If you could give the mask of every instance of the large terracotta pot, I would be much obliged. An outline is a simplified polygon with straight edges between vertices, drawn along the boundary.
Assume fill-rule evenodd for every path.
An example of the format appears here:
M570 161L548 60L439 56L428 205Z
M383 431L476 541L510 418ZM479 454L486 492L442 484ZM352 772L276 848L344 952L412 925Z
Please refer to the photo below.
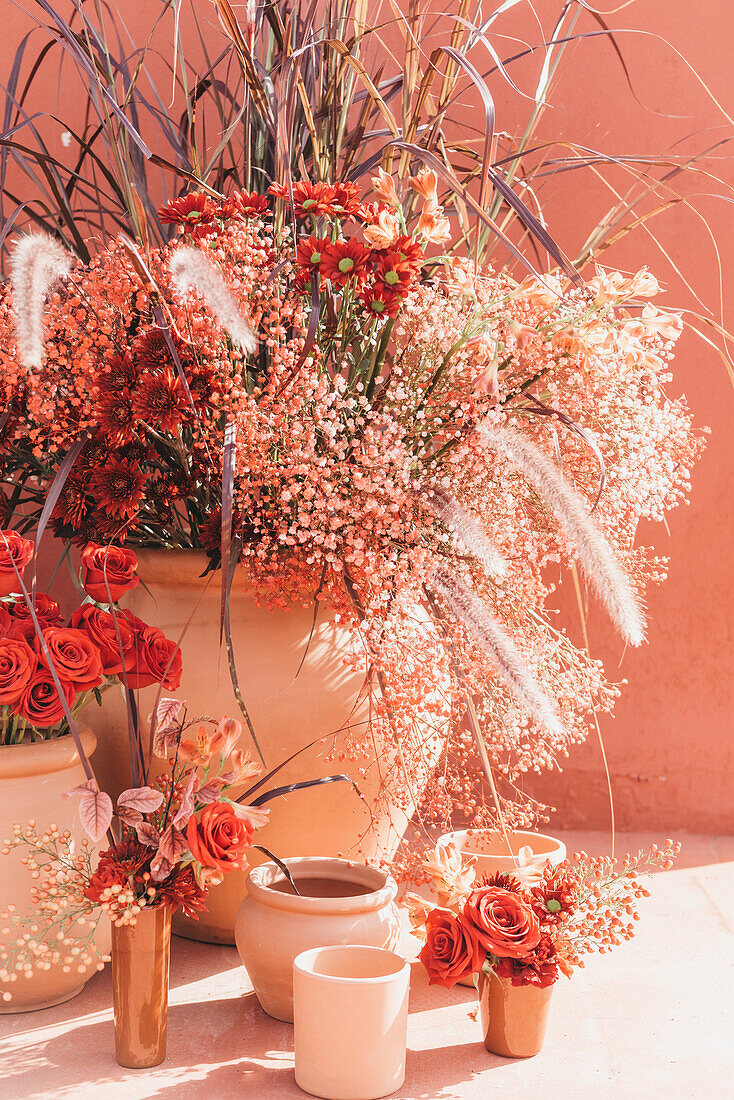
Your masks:
M159 906L139 912L134 924L112 927L112 977L116 1059L121 1066L132 1068L149 1068L160 1064L166 1057L171 924L171 910L169 906Z
M39 833L54 823L62 831L70 830L73 844L77 850L84 835L78 813L78 801L62 797L86 778L72 735L48 741L0 747L0 839L10 836L15 823L23 825L34 819ZM59 961L46 970L34 970L31 978L0 985L0 993L11 993L11 1001L0 1003L0 1012L5 1013L41 1009L67 1001L81 992L86 982L96 971L93 965L82 975L74 966L68 974L63 972L63 963ZM18 846L0 858L0 910L5 911L13 904L18 917L34 914L29 892L36 883L27 867L21 863L25 848ZM105 954L109 948L109 922L104 917L95 936L98 951ZM86 756L91 758L96 742L94 734L83 727L80 733ZM86 941L90 928L79 928L80 939Z
M542 988L529 984L514 987L509 979L499 977L494 973L487 975L482 971L477 978L480 1012L485 1048L492 1053L505 1057L520 1058L531 1057L541 1050L544 1040L553 985Z
M267 863L253 870L248 877L248 895L241 905L236 924L237 946L261 1006L270 1015L285 1021L293 1021L293 961L299 953L313 948L340 945L360 945L391 950L396 946L400 932L400 920L395 900L397 889L395 881L383 871L350 861L323 858L288 859L286 863L302 896L296 895L275 863Z
M364 676L345 666L350 644L346 627L329 623L329 607L321 607L311 641L313 606L271 611L258 606L252 596L244 592L246 573L237 571L232 588L231 615L233 645L241 690L269 768L320 737L327 739L301 754L278 774L274 786L346 771L354 777L369 803L379 785L378 747L358 762L341 758L348 737L344 732L329 736L352 721L357 733L364 729L364 712L357 703ZM141 584L123 600L136 614L177 641L182 633L183 679L178 697L187 699L190 714L241 717L231 683L225 646L220 647L220 575L201 580L207 560L203 551L142 550L138 552ZM257 841L277 855L344 855L361 860L396 851L414 808L406 794L403 806L382 807L370 830L370 812L347 783L333 783L291 794L272 803L272 823L258 833ZM246 892L246 872L231 872L209 894L207 908L198 921L176 916L173 931L196 939L233 944L235 915ZM108 693L104 696L98 766L101 785L113 794L128 781L127 716L121 693ZM157 688L150 687L139 692L139 713L144 722L153 709ZM252 852L252 865L265 859Z

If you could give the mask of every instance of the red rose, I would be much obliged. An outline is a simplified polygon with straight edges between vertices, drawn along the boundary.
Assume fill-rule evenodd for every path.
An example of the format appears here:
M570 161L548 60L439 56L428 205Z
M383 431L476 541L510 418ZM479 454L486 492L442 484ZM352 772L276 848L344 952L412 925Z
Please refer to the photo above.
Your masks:
M20 534L13 530L0 531L0 596L4 596L14 592L19 592L20 588L17 573L22 576L24 569L33 557L34 548L33 543L23 538Z
M223 871L227 871L236 868L243 869L247 866L246 851L250 846L254 831L252 825L245 819L239 817L230 803L215 802L206 806L201 812L199 820L193 815L187 823L186 836L192 856L205 867Z
M37 665L37 660L33 651L23 639L15 638L5 638L0 641L0 706L15 704L29 683Z
M55 726L65 718L64 709L50 672L46 667L38 666L29 683L23 691L15 709L18 714L34 726L44 728ZM62 680L61 684L68 706L72 706L76 694L72 684Z
M0 637L6 637L11 631L13 621L9 612L7 604L0 602Z
M119 613L115 616L91 604L85 604L74 612L71 619L71 626L86 633L98 650L104 675L120 675L124 666L126 671L132 669L136 662L135 647L135 637L127 620Z
M56 672L61 681L72 685L77 692L87 691L99 685L103 679L100 655L96 646L85 632L71 628L50 627L43 631L43 636ZM40 662L48 667L48 663L42 649L40 639L36 638L34 644Z
M531 907L514 892L500 887L484 886L472 891L463 907L463 917L473 930L485 950L499 957L521 958L529 953L540 941L540 928L538 920Z
M18 600L8 608L12 624L10 632L15 636L24 638L28 643L32 644L36 634L35 628L28 604L23 600ZM47 594L38 592L35 598L34 609L40 625L42 629L60 624L62 620L59 604Z
M142 688L161 682L167 690L176 691L180 685L182 672L182 661L181 652L176 643L166 638L160 630L148 626L135 616L127 613L126 618L132 629L135 637L134 644L136 656L136 663L128 673L128 685L132 688Z
M82 552L81 559L84 570L83 587L93 600L103 603L115 602L127 591L136 587L139 582L137 574L138 561L136 554L131 550L116 546L103 546L90 542Z
M429 984L438 984L450 989L459 981L480 970L485 960L486 955L472 929L462 918L447 910L433 909L426 918L427 940L419 956L429 976Z

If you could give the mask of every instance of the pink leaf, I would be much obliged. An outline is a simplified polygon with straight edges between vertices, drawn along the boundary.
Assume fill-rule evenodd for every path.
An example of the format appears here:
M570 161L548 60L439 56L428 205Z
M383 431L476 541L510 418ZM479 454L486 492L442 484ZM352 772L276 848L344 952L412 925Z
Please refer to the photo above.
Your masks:
M173 865L177 860L180 855L188 849L188 843L184 834L171 823L160 838L159 853L162 856Z
M151 823L140 820L135 826L135 830L139 841L143 844L150 847L158 847L160 839L160 835L158 831Z
M175 753L178 742L180 738L180 730L175 727L171 727L163 730L156 729L154 736L153 746L154 754L161 759L168 759Z
M161 731L169 730L174 726L179 715L186 704L185 700L181 701L173 698L163 697L159 703L156 712L155 724L157 729Z
M68 799L75 794L82 794L89 791L96 792L99 790L96 779L91 778L73 788L61 796L65 799Z
M133 807L122 805L118 802L115 814L120 821L129 826L134 827L143 820L141 812Z
M118 811L123 807L135 809L143 813L152 812L160 807L164 799L163 793L147 786L126 789L121 793L117 802Z
M173 864L162 855L159 851L151 861L151 877L154 882L161 882L169 875L173 868Z
M113 816L113 805L110 796L104 792L87 789L80 792L79 816L85 830L95 843L102 838L109 827Z
M198 777L196 771L190 771L187 785L182 796L179 808L173 820L173 826L184 826L194 812L194 794L196 786L198 782Z
M213 777L206 782L196 793L196 798L199 803L204 804L208 804L217 801L223 789L226 785L226 780L221 777Z

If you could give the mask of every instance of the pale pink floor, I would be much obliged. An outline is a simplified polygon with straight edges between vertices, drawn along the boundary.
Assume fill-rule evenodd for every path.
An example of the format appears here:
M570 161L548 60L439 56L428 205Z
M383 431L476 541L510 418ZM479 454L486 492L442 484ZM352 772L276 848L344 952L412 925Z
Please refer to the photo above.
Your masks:
M395 1095L400 1100L472 1100L496 1095L512 1100L604 1100L649 1100L653 1098L723 1100L734 1093L734 838L683 837L684 851L677 870L655 877L636 938L607 957L595 957L569 982L562 978L556 987L545 1050L533 1060L513 1062L485 1053L477 1024L470 1017L474 1002L471 990L429 988L420 966L413 966L406 1083ZM109 973L96 976L77 999L44 1012L0 1017L0 1097L4 1100L49 1098L209 1098L247 1097L256 1100L304 1095L293 1082L292 1027L269 1018L260 1010L235 950L173 939L168 1057L156 1070L133 1071L120 1068L114 1060ZM609 839L601 834L564 834L570 848L606 853ZM619 852L665 838L636 835L619 837ZM402 947L414 957L416 942L407 936Z

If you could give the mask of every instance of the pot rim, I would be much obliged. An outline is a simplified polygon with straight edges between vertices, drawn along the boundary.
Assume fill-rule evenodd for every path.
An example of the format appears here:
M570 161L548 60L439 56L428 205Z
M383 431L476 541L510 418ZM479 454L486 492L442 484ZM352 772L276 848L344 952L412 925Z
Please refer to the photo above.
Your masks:
M309 980L327 983L369 985L391 984L403 979L406 971L410 971L410 963L395 951L367 945L349 944L333 944L306 950L296 956L293 963L294 969L306 976ZM345 951L356 952L360 954L378 954L389 957L401 964L394 970L386 974L358 978L335 974L325 974L314 971L312 964L315 959L325 953L337 954Z
M73 768L79 761L80 757L72 734L68 732L60 737L25 744L0 746L0 780L20 778L25 776L49 774ZM81 725L78 730L86 756L90 758L96 748L97 738L89 726Z
M518 853L505 850L484 849L474 846L471 842L474 837L489 833L493 837L498 837L501 843L504 839L502 833L496 830L467 829L454 831L444 834L439 838L437 846L445 845L453 841L458 849L465 854L471 856L512 859L516 857ZM558 838L551 835L530 830L510 830L506 831L511 838L517 838L521 841L518 847L531 846L533 840L539 840L548 844L538 851L533 848L534 855L551 855L567 849L564 842ZM506 844L501 846L506 850Z
M397 892L397 883L388 873L363 863L333 857L311 856L290 858L285 861L293 877L321 877L325 875L372 887L371 893L342 897L308 897L284 893L270 888L270 883L285 881L285 877L279 867L272 861L261 864L250 871L247 878L248 895L267 906L292 912L316 914L333 914L356 913L383 908L395 899Z

